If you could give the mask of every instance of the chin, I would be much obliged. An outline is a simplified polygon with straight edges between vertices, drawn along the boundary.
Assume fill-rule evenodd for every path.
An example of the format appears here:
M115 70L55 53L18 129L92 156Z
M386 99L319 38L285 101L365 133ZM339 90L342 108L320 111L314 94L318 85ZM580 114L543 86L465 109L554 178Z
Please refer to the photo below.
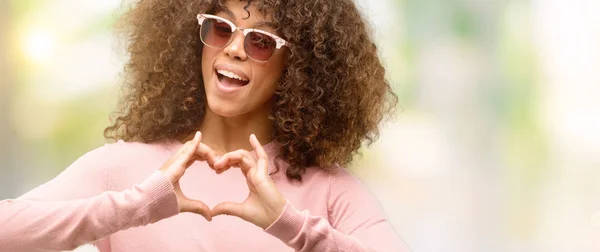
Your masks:
M208 109L214 113L215 114L220 116L229 118L234 117L240 115L244 113L239 107L238 104L233 104L223 101L215 101L211 102L209 97L208 100Z

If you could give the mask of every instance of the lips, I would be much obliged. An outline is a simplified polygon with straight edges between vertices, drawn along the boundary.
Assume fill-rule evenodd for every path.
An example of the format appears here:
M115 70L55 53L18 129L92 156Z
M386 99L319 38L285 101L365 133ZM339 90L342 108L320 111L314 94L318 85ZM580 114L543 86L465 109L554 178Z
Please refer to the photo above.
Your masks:
M225 86L230 88L241 87L245 86L250 82L247 80L241 79L237 76L233 77L229 76L228 75L227 73L223 74L222 72L218 71L216 71L217 76L220 83Z
M249 80L239 76L239 75L229 71L221 69L215 71L217 72L217 73L224 76L229 78L236 79L238 80L247 82Z
M250 81L249 77L242 71L236 67L230 65L220 64L215 66L215 72L219 80L223 85L233 87L239 87L247 85Z
M222 93L230 94L240 90L245 86L250 83L250 78L242 71L238 68L234 66L225 64L216 64L215 67L215 73L218 80L217 87Z

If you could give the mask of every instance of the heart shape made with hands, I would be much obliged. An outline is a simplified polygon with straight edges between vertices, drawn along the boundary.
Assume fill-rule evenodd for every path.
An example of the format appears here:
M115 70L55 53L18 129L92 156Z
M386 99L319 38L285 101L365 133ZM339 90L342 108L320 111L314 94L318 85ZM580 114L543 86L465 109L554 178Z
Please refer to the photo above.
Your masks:
M254 134L250 135L249 141L256 153L256 157L246 150L242 149L227 153L220 157L208 146L201 142L201 132L196 132L194 138L183 145L172 158L163 165L160 169L173 185L177 198L180 212L190 212L200 214L210 222L214 216L225 214L235 216L252 223L264 229L273 223L280 215L286 205L287 201L276 187L268 172L268 155ZM242 203L226 202L219 203L211 209L201 201L187 198L180 189L179 181L185 171L194 161L206 161L216 173L220 174L231 168L240 168L246 179L249 191L247 198Z

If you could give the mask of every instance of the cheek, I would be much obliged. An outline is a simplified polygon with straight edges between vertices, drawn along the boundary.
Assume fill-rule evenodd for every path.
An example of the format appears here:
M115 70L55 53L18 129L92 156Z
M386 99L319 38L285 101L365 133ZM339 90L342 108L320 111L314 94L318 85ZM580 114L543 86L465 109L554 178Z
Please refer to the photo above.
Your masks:
M272 89L274 90L279 83L282 77L285 65L285 62L282 57L277 57L272 59L260 68L263 77L263 81L270 91Z
M211 73L213 68L212 63L216 55L214 50L210 50L210 48L204 47L203 47L202 51L201 64L201 68L204 78L209 77Z
M262 70L258 73L257 73L260 77L256 79L259 81L260 85L258 85L258 89L261 94L262 92L262 95L272 95L277 87L280 81L281 75L281 70L279 69L275 69L271 68L269 69L259 69Z

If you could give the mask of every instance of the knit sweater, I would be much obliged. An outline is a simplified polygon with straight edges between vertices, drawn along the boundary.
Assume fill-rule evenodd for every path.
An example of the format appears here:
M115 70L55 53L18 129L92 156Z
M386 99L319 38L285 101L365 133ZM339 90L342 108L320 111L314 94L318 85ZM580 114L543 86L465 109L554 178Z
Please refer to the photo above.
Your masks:
M157 169L172 156L183 145L176 141L165 141L151 144L119 141L112 144L106 144L83 155L54 179L13 200L0 201L0 251L29 251L70 250L87 243L93 243L103 252L204 251L387 251L401 252L409 250L390 224L376 199L368 189L342 167L336 167L329 171L314 167L308 167L301 182L287 179L285 175L287 163L278 161L278 172L271 175L277 187L288 202L278 219L264 230L257 226L233 216L216 216L210 223L197 214L179 212L176 195L169 180ZM190 166L180 181L181 188L188 198L204 201L210 208L223 201L242 202L248 194L247 182L239 169L232 169L217 175L205 162L197 161ZM264 146L270 159L269 172L275 171L275 160L280 146L272 141Z

